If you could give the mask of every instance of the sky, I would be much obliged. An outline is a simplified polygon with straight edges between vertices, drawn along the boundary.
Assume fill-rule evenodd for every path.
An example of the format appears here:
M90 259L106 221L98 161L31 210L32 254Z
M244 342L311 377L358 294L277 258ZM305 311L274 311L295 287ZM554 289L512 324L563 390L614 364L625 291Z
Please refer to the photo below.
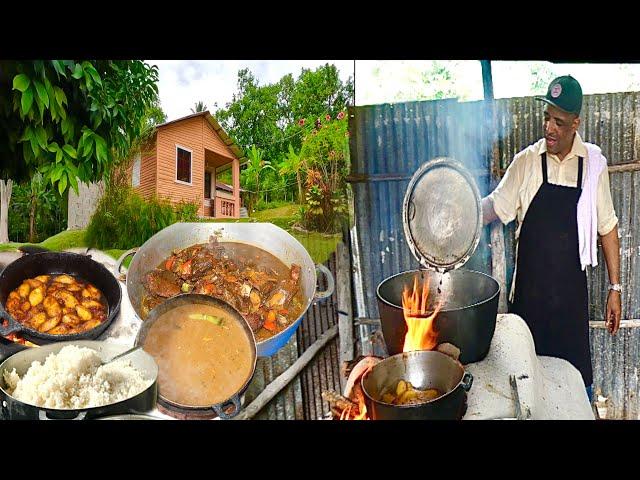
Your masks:
M237 89L237 75L239 70L247 68L251 71L261 85L276 83L284 76L290 73L296 78L300 75L302 68L315 69L327 63L336 65L340 72L341 79L345 82L349 76L353 76L353 60L298 60L294 61L278 60L239 61L231 60L217 61L145 60L150 64L159 66L159 91L162 108L167 115L169 121L191 114L191 110L197 101L203 101L212 114L216 109L215 102L221 109L230 101Z
M231 101L237 87L237 72L247 67L258 80L260 85L274 83L290 72L297 79L302 68L315 69L326 63L336 64L343 82L354 75L354 60L262 60L252 61L232 60L216 61L146 60L150 64L156 64L159 69L159 90L162 107L170 121L190 114L196 102L203 101L211 112ZM432 90L446 90L463 101L480 100L484 97L480 62L476 60L436 61L427 60L417 61L399 60L383 61L357 60L355 64L355 75L356 105L365 105L424 99ZM546 62L492 61L492 72L495 98L523 97L545 93L547 85L552 78L559 75L571 74L581 83L584 94L605 93L625 91L640 91L640 64L553 64ZM437 67L444 67L450 76L441 75L440 80L434 83L432 74L437 71Z

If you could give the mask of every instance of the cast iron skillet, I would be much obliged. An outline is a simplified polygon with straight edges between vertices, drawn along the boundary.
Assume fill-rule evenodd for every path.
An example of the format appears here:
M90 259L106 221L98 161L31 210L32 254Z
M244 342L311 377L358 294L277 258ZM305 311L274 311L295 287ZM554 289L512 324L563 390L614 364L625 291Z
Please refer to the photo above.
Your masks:
M8 327L3 327L0 320L0 335L6 336L12 333L18 333L27 340L36 344L45 344L66 341L95 339L104 332L118 314L120 309L122 295L119 283L110 271L101 264L93 260L89 256L66 252L51 252L31 253L32 249L23 249L25 255L6 266L0 274L0 317L8 320ZM10 292L19 286L25 280L40 275L63 274L71 275L91 283L103 293L108 305L108 312L106 320L96 327L92 329L78 334L58 335L43 333L27 327L16 320L5 310L4 306ZM7 349L0 342L0 358Z

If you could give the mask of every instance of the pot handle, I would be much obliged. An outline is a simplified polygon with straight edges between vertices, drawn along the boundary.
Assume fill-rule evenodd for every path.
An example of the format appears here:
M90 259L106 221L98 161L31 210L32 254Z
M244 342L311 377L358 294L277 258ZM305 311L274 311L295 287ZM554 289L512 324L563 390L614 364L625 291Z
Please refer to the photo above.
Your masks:
M22 325L18 322L14 320L12 316L7 313L0 301L0 335L4 337L10 334L22 331L23 329ZM9 322L7 327L3 327L3 319L5 319Z
M49 416L47 411L45 410L39 410L39 420L58 420L58 419L50 417ZM87 413L86 411L79 411L75 417L73 418L66 418L62 420L83 420L85 417Z
M470 389L472 385L473 381L473 375L466 371L462 379L462 386L464 390L468 392Z
M335 281L333 275L329 269L325 266L320 264L316 264L316 269L317 273L323 273L327 281L327 289L324 291L316 291L314 295L314 299L319 300L325 299L329 297L333 294L335 287Z
M233 418L239 413L241 408L240 399L238 395L236 395L226 402L221 404L216 404L211 407L215 412L219 418L224 420ZM224 411L231 406L235 407L229 415Z
M139 249L139 247L135 247L122 254L120 258L118 259L114 268L114 275L115 275L117 279L121 273L120 271L122 266L122 265L127 257L135 254Z

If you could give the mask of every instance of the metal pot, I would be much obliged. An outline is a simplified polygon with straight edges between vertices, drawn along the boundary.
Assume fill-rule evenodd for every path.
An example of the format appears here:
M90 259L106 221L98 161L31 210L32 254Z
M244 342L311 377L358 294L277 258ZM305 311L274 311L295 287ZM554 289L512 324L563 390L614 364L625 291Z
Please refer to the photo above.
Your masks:
M429 281L429 290L428 305L433 308L440 299L444 302L432 325L437 333L437 343L450 343L461 349L460 362L464 364L480 361L487 355L495 330L500 288L497 281L484 273L469 270L457 269L443 275L429 270L414 270L400 273L386 279L379 284L376 293L383 335L389 355L394 355L402 352L407 329L402 307L402 291L405 286L412 288L415 274L419 276L420 284Z
M14 367L19 375L23 376L34 361L44 362L49 354L58 352L67 345L90 348L97 351L101 358L105 361L128 349L129 347L97 341L76 341L56 343L40 347L29 348L13 355L0 364L0 395L2 399L1 410L3 419L20 420L72 419L77 420L95 418L108 415L115 415L129 413L144 413L152 410L156 407L158 367L152 357L141 349L126 356L133 366L142 373L145 378L152 379L152 383L143 391L127 399L114 403L98 407L79 409L53 409L28 404L14 398L6 390L7 386L2 373L6 370L11 371Z
M158 401L161 405L170 410L176 410L186 414L205 414L213 412L222 419L228 419L234 417L240 412L242 395L253 378L257 361L257 351L255 338L251 329L242 315L230 305L223 301L210 296L197 294L183 294L171 298L154 308L142 325L135 340L135 345L143 345L146 338L153 324L165 313L181 305L196 304L211 305L224 310L239 321L243 328L252 347L251 354L251 374L240 389L229 398L219 403L212 405L186 405L175 402L165 397L160 389Z
M370 418L374 420L460 420L464 414L466 395L473 382L473 376L464 370L462 365L445 354L435 351L413 351L390 356L377 364L360 380ZM395 388L400 380L409 381L417 390L438 389L445 394L430 401L414 405L393 405L379 400L388 389Z
M269 223L176 223L164 229L153 236L138 249L133 249L123 254L116 264L116 276L119 275L122 263L130 255L135 254L128 270L126 283L129 300L138 317L142 319L142 300L144 293L143 278L150 271L154 269L176 249L182 249L195 244L206 243L212 235L218 237L219 242L239 242L255 246L269 252L288 266L294 263L301 266L300 282L305 302L304 308L298 318L291 325L281 332L266 340L257 343L257 355L261 357L271 356L287 343L298 327L304 315L312 302L330 297L334 289L334 279L330 271L322 265L315 265L306 249L292 236L281 228ZM328 285L326 291L317 291L317 271L324 273Z
M66 252L43 252L45 253L26 254L6 266L0 274L0 318L6 319L9 323L8 327L3 327L0 320L0 335L6 336L12 333L19 333L25 339L37 344L44 344L83 339L94 339L103 333L119 313L122 295L119 283L110 271L101 264L95 261L89 256ZM106 320L93 329L78 334L62 335L56 335L39 332L24 325L17 321L5 310L4 306L10 292L19 286L24 280L47 274L66 274L74 276L91 283L103 293L108 305L108 314Z

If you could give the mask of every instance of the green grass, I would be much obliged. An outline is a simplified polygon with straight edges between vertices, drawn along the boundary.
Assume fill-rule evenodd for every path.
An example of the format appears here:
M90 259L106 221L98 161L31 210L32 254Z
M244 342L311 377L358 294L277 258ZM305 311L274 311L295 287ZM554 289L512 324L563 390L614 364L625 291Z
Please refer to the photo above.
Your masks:
M295 214L299 207L295 204L257 212L251 218L231 219L218 219L204 220L208 222L238 223L269 222L287 231L299 241L307 250L315 263L325 263L335 250L340 238L339 234L329 236L314 232L305 233L294 230L292 226L295 220ZM72 230L62 232L49 238L37 245L55 251L59 251L76 247L87 247L85 239L85 230ZM19 243L0 244L0 251L12 251L25 244ZM114 249L107 249L103 251L116 260L127 250ZM129 265L132 257L128 257L125 262L125 266Z

